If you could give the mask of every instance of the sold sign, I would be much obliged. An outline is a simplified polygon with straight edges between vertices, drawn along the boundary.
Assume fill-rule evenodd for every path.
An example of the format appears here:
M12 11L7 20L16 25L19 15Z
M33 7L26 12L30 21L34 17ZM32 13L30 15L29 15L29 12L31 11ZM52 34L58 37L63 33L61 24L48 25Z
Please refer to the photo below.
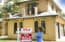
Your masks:
M32 28L22 28L21 31L21 33L32 33Z
M20 38L21 42L32 42L32 29L30 28L22 28L21 31Z

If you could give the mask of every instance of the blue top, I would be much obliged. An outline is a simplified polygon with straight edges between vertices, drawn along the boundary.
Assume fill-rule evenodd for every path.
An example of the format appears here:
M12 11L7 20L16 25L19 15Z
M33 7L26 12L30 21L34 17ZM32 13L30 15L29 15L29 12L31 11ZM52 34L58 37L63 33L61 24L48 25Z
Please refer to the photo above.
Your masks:
M43 32L37 32L36 34L37 42L42 42L43 40Z

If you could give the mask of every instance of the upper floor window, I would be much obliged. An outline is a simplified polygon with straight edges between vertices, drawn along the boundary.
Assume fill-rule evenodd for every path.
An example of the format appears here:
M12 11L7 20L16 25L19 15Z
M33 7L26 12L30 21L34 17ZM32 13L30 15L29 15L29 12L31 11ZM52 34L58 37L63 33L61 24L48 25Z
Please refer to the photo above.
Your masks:
M34 15L35 14L35 10L34 7L36 7L37 3L29 3L28 6L28 15Z
M52 4L52 9L53 11L54 7Z
M57 8L56 11L57 13Z
M52 2L51 7L53 11L54 9L54 4Z

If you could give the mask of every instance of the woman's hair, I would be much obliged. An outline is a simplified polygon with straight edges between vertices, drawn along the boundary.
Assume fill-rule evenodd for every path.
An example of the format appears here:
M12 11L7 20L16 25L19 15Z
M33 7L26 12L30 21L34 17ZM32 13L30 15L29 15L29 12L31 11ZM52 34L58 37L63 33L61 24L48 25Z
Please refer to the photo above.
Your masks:
M42 27L40 27L37 29L41 32L43 32L43 31Z

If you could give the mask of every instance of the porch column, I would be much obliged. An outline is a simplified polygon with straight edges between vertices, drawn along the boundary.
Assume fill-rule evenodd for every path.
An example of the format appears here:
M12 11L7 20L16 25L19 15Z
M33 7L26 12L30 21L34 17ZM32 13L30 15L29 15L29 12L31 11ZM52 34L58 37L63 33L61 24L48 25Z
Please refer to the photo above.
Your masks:
M27 15L26 14L25 8L23 8L23 16Z
M29 14L31 17L32 12L31 14L31 10L29 10Z
M62 38L64 36L63 32L63 28L62 24L60 24L60 28L61 36Z
M53 12L56 13L56 8L54 6Z
M48 12L51 13L53 12L51 5L48 3Z
M38 13L38 7L34 7L35 11L35 17Z
M17 28L21 28L19 26L19 22L17 22Z
M59 24L60 26L60 39L62 36L62 28L61 24Z

